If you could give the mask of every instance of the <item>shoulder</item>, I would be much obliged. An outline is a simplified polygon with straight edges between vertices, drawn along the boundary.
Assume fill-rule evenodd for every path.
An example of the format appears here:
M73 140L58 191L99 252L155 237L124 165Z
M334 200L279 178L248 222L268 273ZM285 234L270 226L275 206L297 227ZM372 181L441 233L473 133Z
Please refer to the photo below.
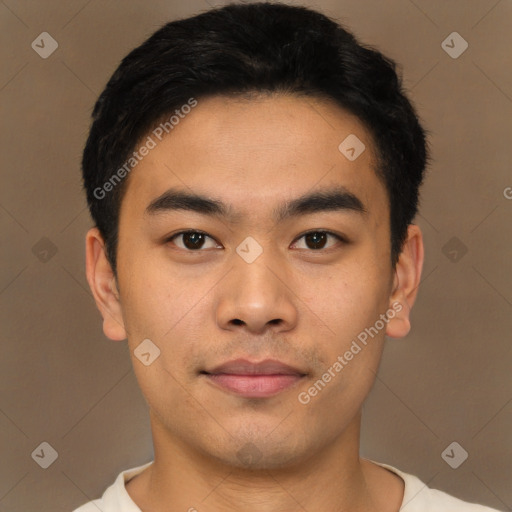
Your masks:
M143 465L123 471L119 474L113 484L106 489L101 498L86 503L73 511L74 512L141 512L140 510L127 493L125 485L130 479L139 474L152 463L152 461Z
M416 497L410 500L410 507L404 506L404 512L410 512L423 510L428 511L440 511L444 510L452 512L500 512L495 509L479 504L467 502L450 495L444 492L438 490L425 487ZM417 506L415 507L415 499Z
M416 476L404 472L392 466L374 461L370 461L389 470L401 477L405 482L404 495L400 512L501 512L497 510L480 504L467 502L457 498L442 491L430 488Z

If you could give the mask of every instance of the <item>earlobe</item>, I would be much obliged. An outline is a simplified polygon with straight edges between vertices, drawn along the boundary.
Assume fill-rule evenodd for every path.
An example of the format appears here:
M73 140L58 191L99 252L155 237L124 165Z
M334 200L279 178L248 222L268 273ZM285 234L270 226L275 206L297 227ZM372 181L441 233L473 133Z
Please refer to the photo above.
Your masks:
M400 338L406 336L410 330L410 313L417 296L423 266L424 256L424 250L422 234L418 226L411 224L408 228L408 234L398 261L396 265L392 292L390 296L389 306L395 313L388 323L386 330L386 335L393 338Z
M120 296L117 286L116 280L111 266L107 258L105 246L102 236L97 228L91 228L86 235L86 276L97 306L103 318L103 330L105 335L112 340L120 341L126 339L126 333L120 300Z

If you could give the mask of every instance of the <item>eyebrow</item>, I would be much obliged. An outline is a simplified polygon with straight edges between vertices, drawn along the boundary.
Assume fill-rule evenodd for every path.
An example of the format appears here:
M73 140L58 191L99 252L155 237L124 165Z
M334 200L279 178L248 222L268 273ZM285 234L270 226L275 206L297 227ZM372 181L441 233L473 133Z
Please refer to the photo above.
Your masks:
M367 211L361 200L355 195L344 187L340 186L311 192L281 204L272 211L276 224L288 218L321 212L336 211L349 211L364 215ZM171 188L149 203L144 213L151 216L178 210L191 211L202 215L222 217L234 222L240 219L241 215L233 210L231 206L219 200L210 198L206 196L179 189Z

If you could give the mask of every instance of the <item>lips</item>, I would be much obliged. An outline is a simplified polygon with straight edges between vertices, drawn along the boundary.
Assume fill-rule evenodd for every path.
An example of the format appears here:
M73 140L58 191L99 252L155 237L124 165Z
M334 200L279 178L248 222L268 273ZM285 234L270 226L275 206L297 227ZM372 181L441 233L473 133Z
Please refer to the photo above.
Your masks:
M253 363L244 359L237 359L220 365L211 370L205 372L211 374L249 375L305 375L305 373L298 369L276 360L267 359L258 363Z
M220 365L209 371L202 372L210 383L219 389L248 398L263 398L275 395L297 384L307 374L296 368L276 360L265 360L258 363L254 363L244 359L237 359Z

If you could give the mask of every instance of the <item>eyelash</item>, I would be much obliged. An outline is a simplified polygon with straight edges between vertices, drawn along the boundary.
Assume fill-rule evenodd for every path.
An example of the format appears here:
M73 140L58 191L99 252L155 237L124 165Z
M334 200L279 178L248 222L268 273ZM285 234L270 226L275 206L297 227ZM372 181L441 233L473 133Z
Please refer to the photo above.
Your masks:
M310 234L322 234L329 235L335 238L340 242L344 244L349 242L342 236L332 232L324 230L311 230L301 235L295 239L294 243L301 239ZM169 237L164 240L165 244L171 242L176 238L182 235L187 234L202 234L218 243L214 238L207 233L203 231L197 230L185 230L176 233ZM326 252L334 249L334 247L330 247L326 249L305 249L313 252ZM192 250L188 249L179 247L178 248L190 253L197 252L204 252L204 249Z

